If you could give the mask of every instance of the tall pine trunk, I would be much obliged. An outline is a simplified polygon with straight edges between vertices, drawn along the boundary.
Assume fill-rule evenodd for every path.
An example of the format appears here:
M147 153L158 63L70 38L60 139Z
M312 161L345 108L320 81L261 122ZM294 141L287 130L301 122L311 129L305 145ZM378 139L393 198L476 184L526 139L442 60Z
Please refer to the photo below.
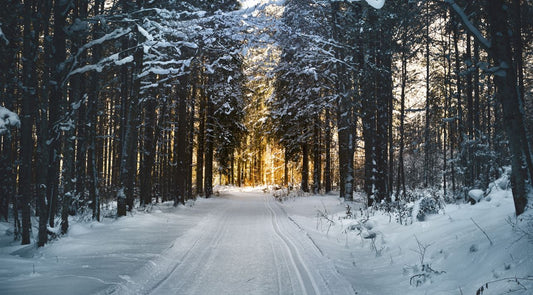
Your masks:
M47 205L47 193L46 186L48 175L48 167L49 147L47 142L49 138L48 104L49 100L51 62L51 47L49 35L50 31L49 26L49 17L52 7L52 1L44 1L41 9L44 17L41 20L41 29L44 35L43 42L44 51L43 56L44 64L41 78L42 82L40 100L38 103L37 129L37 171L41 171L37 174L36 185L36 191L37 195L36 203L39 216L38 239L37 243L38 247L44 246L48 241L48 229L47 229L49 214L49 209Z
M313 194L318 194L321 189L321 163L322 165L321 156L320 138L321 136L320 128L321 122L320 117L321 116L317 115L314 121L313 140L313 187L312 185L313 190Z
M186 177L187 169L186 165L187 159L187 154L186 149L188 144L187 135L188 124L187 119L187 100L188 96L187 85L188 81L185 77L181 77L179 81L178 94L178 110L177 138L174 139L177 141L176 156L177 172L175 176L176 193L174 201L175 206L179 203L184 204L186 193Z
M31 223L30 216L30 204L32 197L32 158L34 145L32 133L33 125L35 98L36 91L35 78L34 52L32 20L33 1L25 1L24 6L24 18L23 23L24 27L23 38L23 79L24 91L22 103L20 162L19 183L21 199L20 203L22 214L22 245L29 244L30 240ZM19 214L16 210L14 213Z
M302 150L302 159L301 180L301 190L304 192L309 192L309 155L307 143L303 143L301 144Z
M325 156L324 179L324 184L325 194L329 193L332 189L331 168L331 142L332 140L331 135L331 131L330 112L329 108L326 108L325 118L326 124L324 140L325 140Z
M204 185L205 197L208 198L212 196L213 192L213 157L214 149L213 151L214 139L214 122L213 118L214 114L214 108L213 103L210 98L207 98L206 115L206 129L205 138L206 136L205 145L205 170Z
M531 189L531 176L529 175L527 165L525 161L527 153L530 153L529 146L523 136L525 134L522 113L520 110L520 98L516 84L517 79L512 56L511 41L508 33L510 28L507 25L507 13L504 9L505 3L503 0L487 0L485 7L488 15L489 30L492 41L491 47L489 53L499 71L494 73L493 81L496 86L496 97L502 106L505 129L509 140L509 146L511 153L512 172L511 177L512 188L516 214L517 216L523 213L528 203L528 194Z
M151 97L145 100L144 105L145 112L144 127L143 157L141 163L140 173L139 177L140 181L140 197L141 205L144 206L151 204L152 194L152 171L155 159L155 153L157 136L158 132L155 131L156 127L156 97Z

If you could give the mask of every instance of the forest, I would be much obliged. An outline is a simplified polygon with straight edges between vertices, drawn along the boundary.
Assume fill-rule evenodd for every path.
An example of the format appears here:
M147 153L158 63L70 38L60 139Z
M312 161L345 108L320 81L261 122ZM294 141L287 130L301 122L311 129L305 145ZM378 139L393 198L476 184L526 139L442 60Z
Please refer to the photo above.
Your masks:
M0 14L0 217L12 225L15 241L41 246L69 231L69 218L82 215L97 221L102 219L102 207L116 203L115 217L125 216L135 208L172 200L175 206L201 196L208 198L218 193L215 185L266 186L323 194L336 190L344 200L352 201L355 193L364 193L366 205L387 208L400 207L418 198L416 189L425 189L450 203L470 201L468 192L474 188L484 190L509 167L516 215L522 214L531 204L533 124L533 2L529 0L489 0L481 1L445 0L357 1L312 0L259 1L255 6L243 7L237 0L7 0Z

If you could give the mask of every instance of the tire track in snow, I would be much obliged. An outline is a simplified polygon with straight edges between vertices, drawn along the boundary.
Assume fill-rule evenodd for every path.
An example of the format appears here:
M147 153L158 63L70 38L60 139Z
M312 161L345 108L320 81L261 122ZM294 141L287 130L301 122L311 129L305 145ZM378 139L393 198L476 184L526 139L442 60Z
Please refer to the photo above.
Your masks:
M293 266L297 276L299 282L303 292L303 294L320 294L319 290L315 281L309 270L305 264L298 249L294 244L281 230L279 226L278 216L277 214L270 204L268 197L265 197L265 204L268 210L270 211L272 220L272 225L276 234L283 243L287 253Z
M211 231L205 231L194 243L182 257L169 273L167 273L155 286L148 290L145 294L152 294L157 293L159 288L167 282L178 270L182 270L183 266L187 266L179 276L181 282L179 285L173 286L174 291L178 291L188 282L195 281L194 272L200 270L200 268L205 267L206 264L197 264L201 261L205 261L206 256L212 254L212 249L219 244L224 232L224 230L227 225L227 213L222 222L218 222L215 229L215 234ZM197 246L201 244L205 246L202 249ZM203 239L202 243L199 242Z
M305 229L293 219L281 205L275 202L276 205L291 222L298 227L299 230L304 233L311 242L314 247L320 254L324 258L329 260L323 251ZM332 272L329 274L333 274L338 283L345 280L339 271L334 263L332 263L331 268ZM347 283L347 286L345 286L343 291L347 294L357 294L356 290L355 290L351 284ZM323 274L320 274L326 286L329 288L331 287L329 282L330 280L324 278Z
M145 293L149 294L153 293L160 286L167 281L170 276L175 273L178 267L182 265L183 261L187 258L193 249L197 246L200 239L197 239L184 255L174 266L170 272L169 272L149 290Z
M201 264L199 263L194 267L190 268L189 273L183 277L182 281L185 282L203 282L205 277L215 260L216 252L219 246L222 239L227 231L228 225L229 214L225 212L224 217L220 221L217 227L215 237L211 241L207 241L207 244L205 244L202 254L198 260L197 258L197 262L205 262ZM197 283L192 286L190 293L193 294L199 294L198 288L202 285ZM176 291L178 291L186 285L184 283L179 286ZM195 273L200 274L195 277Z
M276 264L276 271L277 277L276 275L277 282L278 294L281 294L282 289L281 278L281 273L278 267L277 267L279 264L278 259L273 243L272 239L270 242L270 245L272 250L274 261L275 266Z

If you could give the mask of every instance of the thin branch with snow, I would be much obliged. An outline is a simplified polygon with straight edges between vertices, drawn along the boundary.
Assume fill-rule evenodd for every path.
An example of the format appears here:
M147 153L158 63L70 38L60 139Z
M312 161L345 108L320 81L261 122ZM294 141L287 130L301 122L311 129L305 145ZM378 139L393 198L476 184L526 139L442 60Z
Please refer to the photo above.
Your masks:
M470 31L485 49L490 49L491 47L491 42L482 35L482 34L474 24L469 20L467 15L465 13L462 8L457 5L454 0L443 0L451 6L461 19L466 28Z

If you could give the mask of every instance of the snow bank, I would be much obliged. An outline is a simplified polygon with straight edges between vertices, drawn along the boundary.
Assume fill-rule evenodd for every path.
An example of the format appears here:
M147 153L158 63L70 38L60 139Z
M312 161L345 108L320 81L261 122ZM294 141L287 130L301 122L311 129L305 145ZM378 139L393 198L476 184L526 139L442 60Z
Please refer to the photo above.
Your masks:
M334 261L338 271L351 282L358 294L474 294L488 283L488 289L484 288L483 294L532 294L533 286L533 239L525 238L524 233L533 223L533 209L518 219L514 216L514 206L511 190L495 190L486 197L491 197L491 202L481 202L473 206L468 204L448 205L437 214L428 216L424 221L415 221L408 226L398 224L391 214L380 211L365 212L361 203L349 203L353 219L346 216L346 204L336 196L315 196L291 199L281 204L298 226L302 228L324 253ZM480 192L473 192L477 198ZM322 215L327 211L327 218Z
M120 219L104 218L102 222L78 222L72 219L70 221L71 226L67 235L38 249L34 245L21 246L19 241L13 241L12 223L0 222L0 294L37 294L41 295L78 294L94 294L111 287L125 285L137 270L144 265L159 263L163 260L162 253L173 246L176 238L184 234L201 222L220 200L211 200L199 199L194 207L184 206L173 207L172 202L154 205L148 212L135 211ZM36 239L38 220L33 219L33 243Z
M484 195L484 191L479 189L473 189L468 192L468 194L469 198L473 201L475 201L472 203L476 203L478 202L482 199Z

